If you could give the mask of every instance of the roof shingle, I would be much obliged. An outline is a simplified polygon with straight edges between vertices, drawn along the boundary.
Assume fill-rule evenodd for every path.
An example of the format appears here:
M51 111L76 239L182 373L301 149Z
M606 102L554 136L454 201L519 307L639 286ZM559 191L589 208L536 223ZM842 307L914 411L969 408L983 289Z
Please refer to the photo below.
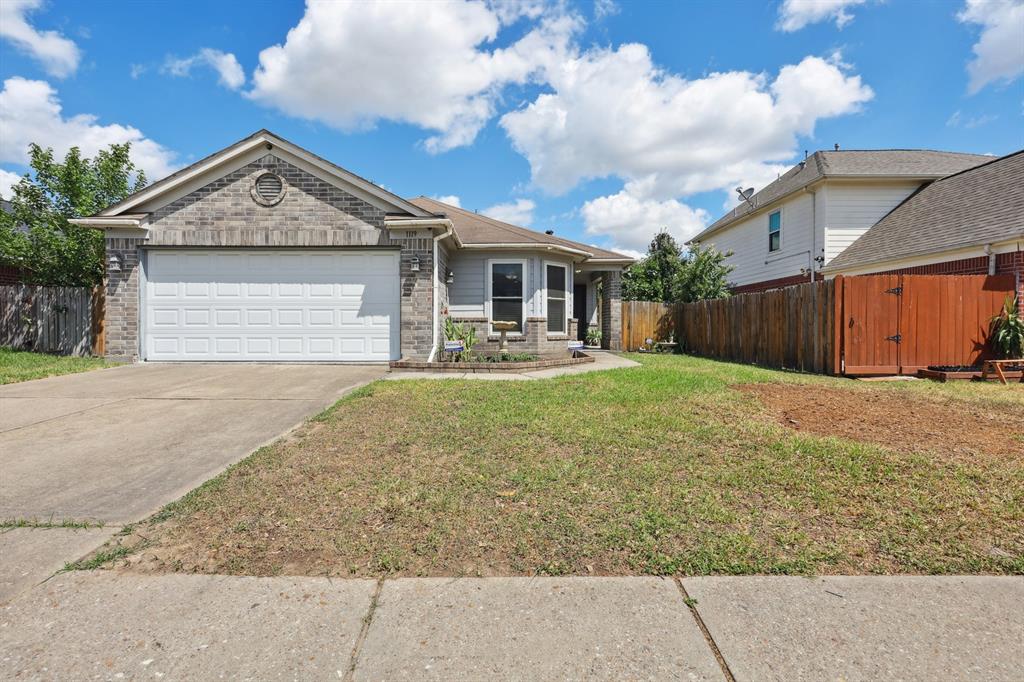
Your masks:
M991 160L990 156L953 152L926 150L852 150L818 151L752 196L753 207L744 201L727 213L691 240L698 241L752 213L824 177L878 177L937 178L962 171Z
M1024 150L1011 154L933 182L905 200L832 260L824 270L832 272L849 268L1019 238L1024 240Z
M464 244L521 244L528 246L555 245L591 253L593 259L629 262L634 260L628 256L582 243L557 237L500 221L474 212L426 197L421 196L407 200L422 209L449 218L460 241Z

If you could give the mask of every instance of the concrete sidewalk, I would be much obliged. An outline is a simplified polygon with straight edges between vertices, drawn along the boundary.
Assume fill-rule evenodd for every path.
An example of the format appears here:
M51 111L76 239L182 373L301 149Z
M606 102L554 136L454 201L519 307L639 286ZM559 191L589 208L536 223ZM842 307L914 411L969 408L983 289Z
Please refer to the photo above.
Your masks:
M0 608L0 677L52 679L204 679L209 677L373 680L386 679L646 679L735 680L1020 679L1024 638L1024 577L693 578L533 578L349 580L172 575L152 576L101 571L60 575Z

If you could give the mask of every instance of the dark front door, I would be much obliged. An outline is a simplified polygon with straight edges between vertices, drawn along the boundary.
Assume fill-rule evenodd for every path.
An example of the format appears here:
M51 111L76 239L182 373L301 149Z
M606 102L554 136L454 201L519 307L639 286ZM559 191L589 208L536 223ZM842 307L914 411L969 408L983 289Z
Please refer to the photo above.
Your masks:
M577 340L585 341L588 325L589 318L586 307L587 301L587 285L574 285L573 304L573 317L578 321L577 334Z

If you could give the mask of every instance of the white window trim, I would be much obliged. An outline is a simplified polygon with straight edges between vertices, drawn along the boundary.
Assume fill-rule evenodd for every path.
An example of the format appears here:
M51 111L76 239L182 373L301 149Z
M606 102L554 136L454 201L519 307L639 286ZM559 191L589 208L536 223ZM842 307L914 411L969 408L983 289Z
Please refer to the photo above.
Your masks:
M569 333L569 320L571 317L571 310L572 296L570 288L571 284L569 279L570 267L566 264L561 262L544 260L543 263L543 279L544 313L546 320L548 315L548 265L562 268L565 274L564 304L565 315L563 321L563 330L554 332L547 330L547 323L545 322L546 335L549 337L554 336L567 336Z
M784 206L768 212L765 219L766 234L769 238L765 243L766 252L769 256L781 253L784 249L784 231L785 219ZM773 251L770 248L770 218L774 213L779 213L779 248Z
M525 335L528 315L528 290L527 283L529 278L528 259L506 259L498 258L487 260L485 276L486 300L485 298L486 315L488 320L487 329L488 336L499 335L492 329L493 318L492 293L493 265L510 264L518 264L522 266L523 277L522 282L522 332L507 332L508 337L517 337Z

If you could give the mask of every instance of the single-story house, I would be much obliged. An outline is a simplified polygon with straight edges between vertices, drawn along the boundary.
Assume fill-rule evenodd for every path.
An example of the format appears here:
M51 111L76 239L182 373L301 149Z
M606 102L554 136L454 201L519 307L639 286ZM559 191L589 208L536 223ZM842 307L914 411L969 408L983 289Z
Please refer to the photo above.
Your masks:
M105 231L107 273L104 323L107 356L123 360L178 361L283 361L376 362L432 358L441 342L444 315L476 326L481 349L495 349L498 338L490 324L498 319L517 323L509 336L515 350L540 354L566 353L568 344L599 324L604 348L617 349L621 338L621 270L633 261L624 255L512 225L422 197L408 201L266 130L262 130L149 186L93 216L73 222Z
M1024 299L1024 149L931 183L903 201L829 263L822 272L827 276L881 273L912 274L1010 274L1015 276L1018 294Z
M905 199L937 179L968 169L991 160L990 156L930 150L839 150L817 151L757 192L740 199L737 205L691 240L690 244L710 245L722 252L732 252L725 262L734 268L730 276L731 289L736 293L756 292L821 279L821 271L856 240Z

